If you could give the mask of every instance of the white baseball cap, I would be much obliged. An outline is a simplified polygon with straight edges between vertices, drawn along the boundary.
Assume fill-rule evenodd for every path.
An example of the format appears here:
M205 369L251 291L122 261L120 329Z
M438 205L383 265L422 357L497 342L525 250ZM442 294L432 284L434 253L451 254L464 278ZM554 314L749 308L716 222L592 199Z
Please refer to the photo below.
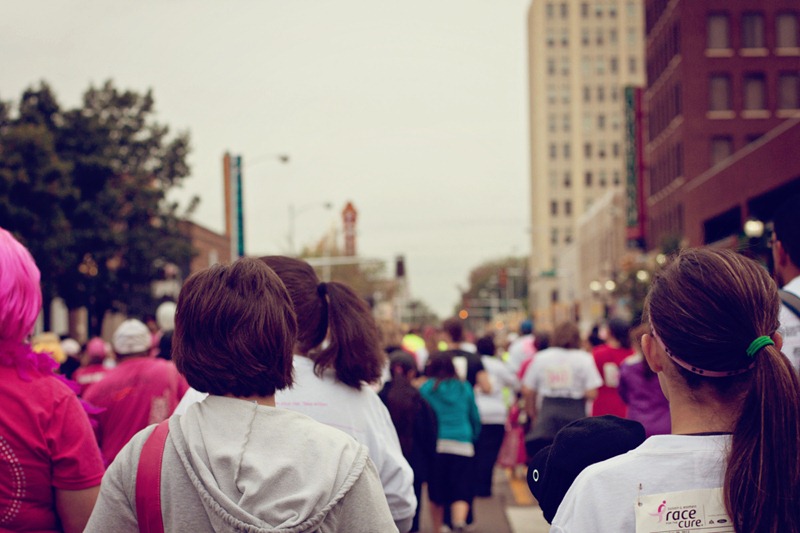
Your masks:
M139 320L135 319L127 319L115 331L112 338L112 346L116 354L123 355L146 352L151 348L151 335L146 325Z

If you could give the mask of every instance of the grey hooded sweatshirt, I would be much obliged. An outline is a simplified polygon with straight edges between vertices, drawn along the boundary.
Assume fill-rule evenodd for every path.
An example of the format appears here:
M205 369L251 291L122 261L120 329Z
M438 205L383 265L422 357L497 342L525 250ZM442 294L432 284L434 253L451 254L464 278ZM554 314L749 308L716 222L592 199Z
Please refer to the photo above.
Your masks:
M251 533L326 533L330 532L367 533L397 532L376 470L365 447L346 434L299 413L227 397L212 396L191 407L185 415L172 417L163 459L161 479L161 503L165 532L241 531ZM138 533L135 496L138 459L145 441L155 426L140 431L123 449L104 475L98 500L85 532Z

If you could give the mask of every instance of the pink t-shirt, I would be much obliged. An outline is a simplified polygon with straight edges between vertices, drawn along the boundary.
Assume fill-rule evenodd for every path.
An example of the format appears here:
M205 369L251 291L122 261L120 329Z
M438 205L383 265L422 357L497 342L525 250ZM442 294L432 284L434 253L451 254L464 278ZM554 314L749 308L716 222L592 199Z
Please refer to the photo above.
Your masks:
M82 490L99 485L104 472L103 462L88 418L73 391L53 376L28 373L29 381L21 379L14 367L0 366L0 396L2 400L0 411L0 530L49 532L61 531L56 514L53 488L68 490Z
M629 348L615 348L605 344L593 348L593 354L597 368L603 379L603 385L599 388L597 398L593 401L592 416L611 415L626 417L627 407L619 395L618 391L620 367L622 361L632 354L633 350Z
M72 377L74 381L80 385L80 393L82 397L85 393L87 388L93 384L103 379L110 369L106 368L103 364L92 364L78 369L74 372Z
M106 465L110 464L122 448L137 432L151 424L157 423L169 417L188 388L186 380L180 375L172 362L162 359L146 357L135 357L123 361L107 374L105 378L88 388L84 396L85 400L91 404L106 410L98 415L99 426L97 432L100 446Z

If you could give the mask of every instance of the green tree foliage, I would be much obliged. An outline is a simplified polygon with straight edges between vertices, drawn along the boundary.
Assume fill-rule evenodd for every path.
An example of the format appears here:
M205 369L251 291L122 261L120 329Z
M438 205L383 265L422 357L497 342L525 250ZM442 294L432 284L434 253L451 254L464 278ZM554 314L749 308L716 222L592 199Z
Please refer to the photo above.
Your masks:
M515 310L523 310L527 308L527 260L523 258L508 257L484 262L470 271L468 288L462 291L462 302L454 309L454 315L458 314L459 310L466 307L472 315L488 318L488 311L493 308L498 311Z
M153 310L150 282L157 277L159 266L166 262L186 264L192 252L189 241L178 231L178 205L167 203L166 193L190 172L185 160L189 150L188 133L170 137L168 128L154 121L154 102L151 92L120 91L110 81L99 88L91 87L84 95L82 104L78 108L62 110L49 86L43 83L22 93L17 115L12 117L9 105L0 106L0 225L16 233L31 250L42 271L45 296L61 295L69 308L88 307L91 333L98 333L105 311L115 308L136 316Z

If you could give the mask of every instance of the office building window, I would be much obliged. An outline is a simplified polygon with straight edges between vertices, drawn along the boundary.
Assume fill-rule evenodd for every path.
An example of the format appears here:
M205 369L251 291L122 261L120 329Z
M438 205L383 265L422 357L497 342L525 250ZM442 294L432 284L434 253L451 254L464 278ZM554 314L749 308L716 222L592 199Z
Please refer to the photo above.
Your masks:
M593 172L586 172L585 175L585 185L588 187L592 185L593 178L592 173Z
M745 13L742 17L742 48L764 48L764 18L762 14L758 13Z
M595 16L598 18L602 18L603 14L603 6L599 3L597 3L595 7Z
M596 61L596 71L598 75L603 75L605 72L605 62L604 58L600 57L598 57Z
M587 76L591 75L591 71L592 65L591 58L587 56L583 56L582 59L582 71L585 76Z
M731 84L730 77L726 75L711 75L709 85L709 111L724 111L732 109L731 100Z
M604 39L603 30L599 27L596 32L596 43L598 46L603 45Z
M600 141L598 144L598 157L602 159L606 157L606 146L604 141Z
M570 114L564 114L562 118L562 124L564 133L565 132L569 132L571 129L571 118Z
M568 4L566 3L561 3L560 8L561 17L564 18L568 18Z
M586 1L581 4L581 17L585 19L589 17L589 5Z
M618 87L614 86L611 89L611 99L613 102L617 102L619 97L619 91Z
M554 5L551 3L547 3L546 6L546 15L548 19L552 19L554 15Z
M591 114L592 113L584 113L583 118L583 129L585 133L589 133L592 131L593 127L593 118Z
M627 31L627 36L628 44L630 47L634 47L637 45L638 41L638 34L636 28L628 28Z
M605 99L605 87L603 86L598 86L597 89L597 98L598 102L603 102Z
M630 57L628 60L628 69L630 74L635 74L637 71L637 62L635 57Z
M611 57L610 60L610 67L609 69L612 74L616 74L618 71L618 58L616 57Z
M561 45L565 47L568 46L568 30L567 28L563 28L561 32Z
M568 84L564 84L561 89L562 95L562 102L568 104L570 101L570 87Z
M553 85L548 85L547 87L548 103L551 104L555 104L557 99L557 91L555 86Z
M547 73L550 75L554 75L556 72L556 63L554 58L548 58L547 61Z
M612 1L608 7L608 13L610 18L616 18L617 14L617 7L613 0Z
M566 200L564 204L564 211L565 215L571 215L572 213L572 204L570 200Z
M707 49L730 49L730 20L728 16L723 14L710 14L707 19Z
M557 148L556 144L550 144L549 149L549 155L550 159L556 159L557 157Z
M548 28L546 32L546 38L547 46L552 48L555 44L555 30L552 28Z
M564 188L571 188L571 173L569 172L565 172L564 174L564 178L563 182Z
M732 154L733 152L733 141L731 137L727 136L716 136L711 139L711 166L715 165Z
M571 243L573 239L572 234L572 229L570 228L565 228L565 235L564 240L566 245Z
M606 119L605 114L600 113L602 114L598 114L597 120L597 124L598 130L604 130L606 125Z
M638 16L636 2L629 0L626 5L627 15L628 19L633 19Z
M617 186L621 184L621 176L619 171L614 171L613 174L613 182L615 186Z
M782 13L777 15L776 20L776 43L778 48L796 48L800 46L800 40L798 37L798 17L797 13Z
M743 108L746 110L761 110L766 109L766 96L765 79L764 74L747 74L744 78L744 103Z
M564 55L561 59L561 71L562 75L567 76L569 75L570 67L570 62L568 57Z
M618 158L620 155L620 144L616 142L612 144L612 153L614 158Z
M584 146L584 156L586 159L590 159L592 155L592 147L591 143L585 143Z
M555 114L549 114L548 117L548 131L552 133L556 132L556 127L557 119Z
M564 159L570 159L571 153L570 145L566 143L563 146L563 151Z
M607 183L606 175L606 171L600 171L599 174L599 186L602 187L606 187Z
M612 130L617 131L620 129L620 117L618 113L613 113L611 117L611 124Z
M584 86L583 89L583 101L586 102L590 102L591 98L591 90L589 86Z
M581 34L581 42L583 46L588 46L590 43L590 32L588 28L583 28Z
M796 73L780 73L778 80L778 109L800 109L800 76Z
M549 175L549 181L550 189L552 190L556 188L557 187L558 173L554 171L550 171L548 177Z
M558 243L558 229L556 228L552 228L551 233L551 244L553 245L557 245ZM557 293L558 292L554 291L555 295L556 300L557 298Z
M609 30L609 43L614 45L617 44L618 40L618 33L616 28L613 28Z
M552 216L557 216L558 212L558 203L555 201L551 201L550 206L550 211Z

